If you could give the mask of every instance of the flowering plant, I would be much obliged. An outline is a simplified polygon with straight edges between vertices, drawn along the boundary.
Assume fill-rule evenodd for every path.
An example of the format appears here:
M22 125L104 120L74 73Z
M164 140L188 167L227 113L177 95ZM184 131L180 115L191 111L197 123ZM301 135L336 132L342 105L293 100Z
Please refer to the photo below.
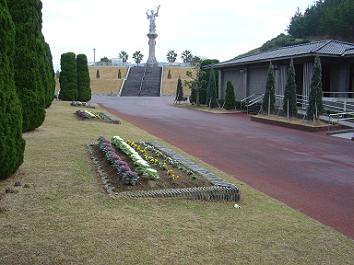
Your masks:
M135 167L136 172L139 174L150 178L156 180L160 178L158 172L150 166L148 162L141 157L138 152L120 137L118 136L113 136L111 140L111 143L117 148L127 155L127 156L133 160Z
M101 151L103 152L106 159L116 170L118 174L119 175L120 175L122 180L124 184L129 185L136 185L139 179L139 178L138 174L132 171L127 163L120 158L115 151L115 150L111 144L110 141L101 136L101 137L98 138L98 144Z

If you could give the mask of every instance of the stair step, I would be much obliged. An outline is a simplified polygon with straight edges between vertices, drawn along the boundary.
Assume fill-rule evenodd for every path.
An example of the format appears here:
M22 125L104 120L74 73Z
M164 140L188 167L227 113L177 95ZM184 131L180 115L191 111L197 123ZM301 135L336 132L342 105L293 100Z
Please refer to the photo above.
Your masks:
M160 85L161 81L162 67L132 67L126 80L122 91L121 96L160 96ZM145 72L145 77L144 75Z

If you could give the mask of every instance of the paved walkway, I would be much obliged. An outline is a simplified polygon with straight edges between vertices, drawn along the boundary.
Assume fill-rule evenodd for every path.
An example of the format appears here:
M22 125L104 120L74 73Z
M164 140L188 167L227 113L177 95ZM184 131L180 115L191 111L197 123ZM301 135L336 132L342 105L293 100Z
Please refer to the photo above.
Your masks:
M95 97L95 101L110 109L114 113L153 134L229 174L257 189L273 197L354 239L354 143L347 140L328 136L324 133L311 133L253 122L244 114L214 114L178 108L169 105L173 99L168 97L156 98L137 98Z

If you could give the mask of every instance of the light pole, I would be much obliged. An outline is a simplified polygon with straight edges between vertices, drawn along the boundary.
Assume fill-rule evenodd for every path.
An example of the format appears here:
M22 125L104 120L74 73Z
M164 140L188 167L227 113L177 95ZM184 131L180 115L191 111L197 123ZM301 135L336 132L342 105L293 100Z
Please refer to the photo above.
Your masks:
M95 64L95 57L96 49L95 48L93 49L94 53L94 66Z

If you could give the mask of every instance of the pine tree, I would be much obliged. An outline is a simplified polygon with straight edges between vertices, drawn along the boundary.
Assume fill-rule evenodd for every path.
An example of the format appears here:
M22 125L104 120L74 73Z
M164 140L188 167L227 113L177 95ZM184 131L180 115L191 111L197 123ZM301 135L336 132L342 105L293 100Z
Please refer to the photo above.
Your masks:
M267 112L269 114L274 112L275 108L275 81L273 67L271 62L270 61L267 77L265 93L263 98L262 107L263 112Z
M226 93L225 98L225 102L224 107L226 110L230 110L235 109L235 95L234 88L231 82L229 81L227 81Z
M167 78L170 79L172 78L171 72L169 68Z
M217 94L216 90L217 88L216 83L215 70L213 69L211 69L210 74L210 76L207 89L207 104L209 108L214 108L219 106L217 99Z
M37 0L7 0L10 13L16 27L15 50L14 58L15 82L18 96L21 102L23 121L23 131L29 131L39 127L43 122L45 118L45 95L43 85L41 80L42 54L38 54L42 44L41 22L41 1Z
M184 96L182 82L180 78L180 76L178 79L176 92L176 96L175 101L179 102L182 101L183 101Z
M99 69L97 69L96 74L96 79L99 79L100 77L100 73Z
M118 79L121 79L121 71L122 70L118 69Z
M316 120L320 119L319 118L320 113L321 114L323 110L322 99L322 71L320 59L318 56L315 58L313 74L311 83L309 99L309 105L307 109L307 119L312 120L310 119Z
M296 99L296 88L295 71L294 67L293 60L291 59L288 71L288 74L287 81L284 94L283 109L284 113L288 113L290 117L291 116L296 116L297 112ZM288 105L289 107L289 113L288 110Z
M61 71L59 79L60 85L60 90L59 99L69 101L73 101L77 100L78 96L77 74L76 57L74 53L70 52L61 55Z
M5 0L0 0L0 53L1 57L0 62L0 179L5 178L13 174L23 162L24 154L25 142L22 136L22 120L21 105L17 95L14 78L13 59L15 44L15 27L10 15L7 5Z
M91 99L91 95L90 80L88 67L87 58L85 54L81 54L77 55L77 76L78 96L78 100L81 101L86 102L90 100Z

